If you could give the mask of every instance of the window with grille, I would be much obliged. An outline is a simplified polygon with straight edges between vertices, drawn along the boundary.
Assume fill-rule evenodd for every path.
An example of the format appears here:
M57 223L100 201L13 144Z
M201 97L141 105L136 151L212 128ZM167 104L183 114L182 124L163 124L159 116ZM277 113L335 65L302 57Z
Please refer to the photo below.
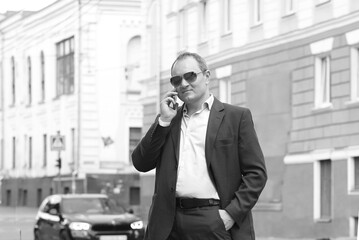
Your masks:
M74 91L74 37L71 37L60 42L56 44L57 58L57 69L56 90L57 96L68 94L72 94Z

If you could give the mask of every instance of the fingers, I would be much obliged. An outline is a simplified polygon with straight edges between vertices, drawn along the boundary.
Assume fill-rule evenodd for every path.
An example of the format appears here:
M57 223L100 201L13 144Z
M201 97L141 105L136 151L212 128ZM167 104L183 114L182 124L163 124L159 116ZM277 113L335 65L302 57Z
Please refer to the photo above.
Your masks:
M172 98L177 97L178 93L175 89L170 90L172 91L167 92L164 96L164 98L170 97L174 97Z

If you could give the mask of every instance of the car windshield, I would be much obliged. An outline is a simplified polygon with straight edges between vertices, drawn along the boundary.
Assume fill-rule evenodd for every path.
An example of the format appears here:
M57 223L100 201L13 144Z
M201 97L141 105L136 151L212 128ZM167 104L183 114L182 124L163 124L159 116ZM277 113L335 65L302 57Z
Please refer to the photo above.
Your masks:
M76 213L87 214L116 214L123 213L125 212L123 208L119 206L116 206L116 204L114 200L112 200L104 198L70 198L68 199L63 199L62 210L63 213L72 214Z

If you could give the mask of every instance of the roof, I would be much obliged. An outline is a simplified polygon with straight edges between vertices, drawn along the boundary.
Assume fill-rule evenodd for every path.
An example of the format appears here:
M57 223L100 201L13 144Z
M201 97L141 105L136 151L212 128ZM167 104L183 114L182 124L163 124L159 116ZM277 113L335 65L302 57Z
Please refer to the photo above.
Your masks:
M81 198L108 198L108 196L104 194L56 194L49 197L57 196L60 197L64 199Z

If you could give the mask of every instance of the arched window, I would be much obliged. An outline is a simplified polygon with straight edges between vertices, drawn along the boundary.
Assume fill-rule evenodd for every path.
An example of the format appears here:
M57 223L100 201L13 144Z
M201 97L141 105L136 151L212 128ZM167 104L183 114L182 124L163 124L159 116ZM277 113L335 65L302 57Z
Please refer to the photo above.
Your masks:
M132 81L137 76L134 76L138 73L138 69L140 65L141 49L141 38L140 36L136 36L132 38L131 38L129 42L128 41L127 51L127 55L126 70L125 68L126 74L126 80Z

